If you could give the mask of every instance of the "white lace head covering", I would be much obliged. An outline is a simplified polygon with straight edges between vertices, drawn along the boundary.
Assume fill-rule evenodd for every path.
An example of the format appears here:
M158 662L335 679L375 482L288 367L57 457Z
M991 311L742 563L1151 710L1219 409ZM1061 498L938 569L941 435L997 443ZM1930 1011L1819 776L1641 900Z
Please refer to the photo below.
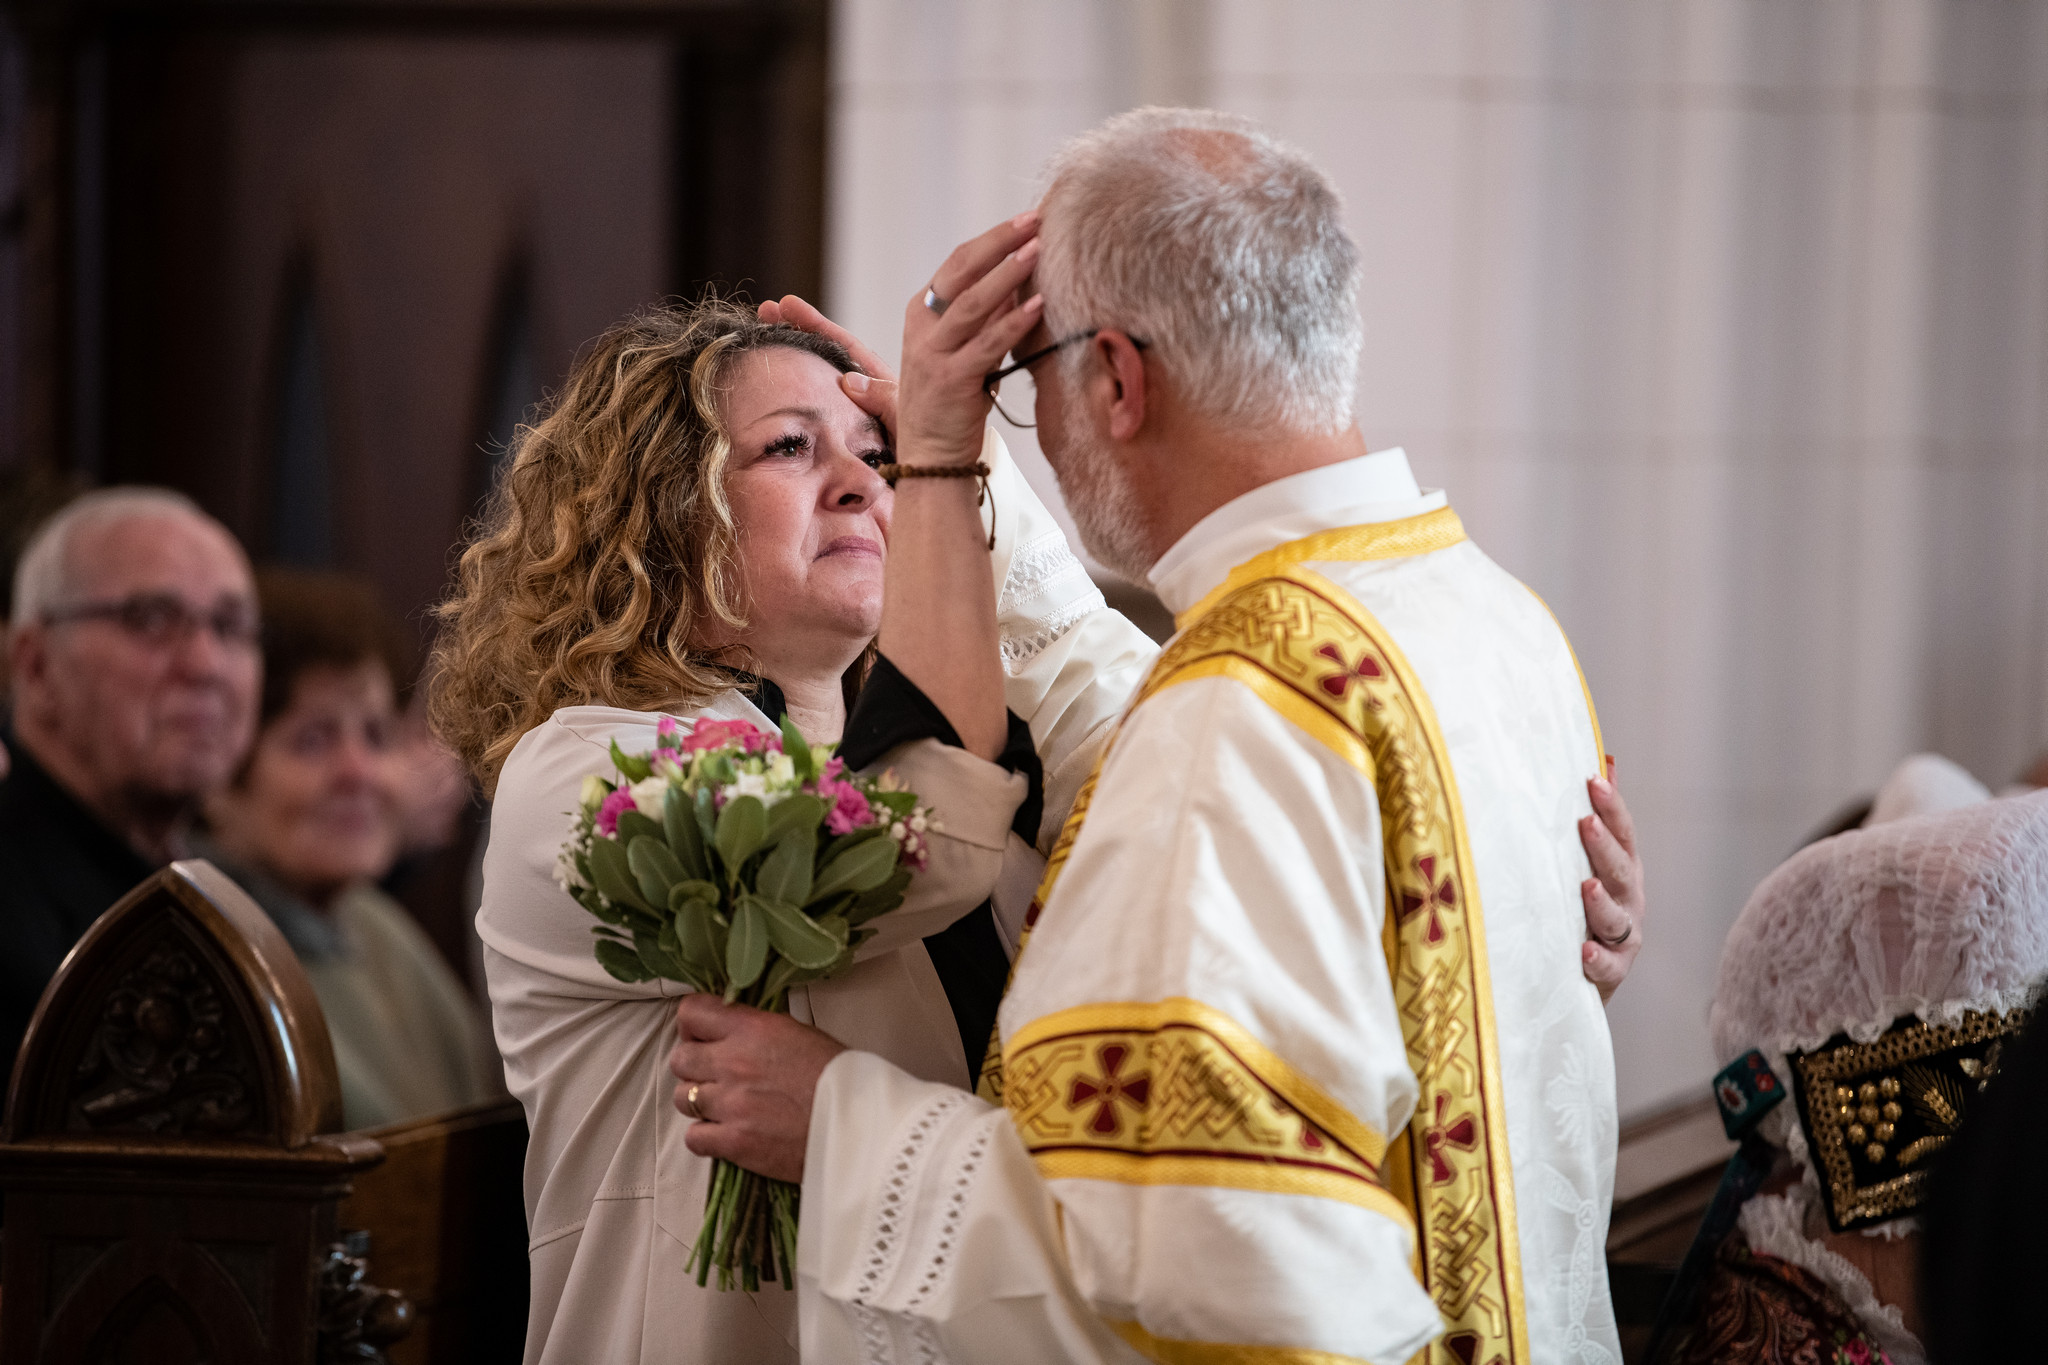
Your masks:
M1966 1011L2006 1011L2032 1004L2048 971L2048 791L1897 820L1829 838L1803 849L1764 880L1737 919L1724 948L1709 1024L1718 1060L1727 1061L1757 1048L1789 1095L1792 1075L1786 1054L1818 1048L1840 1032L1867 1044L1907 1014L1935 1024L1958 1024ZM1894 1306L1881 1303L1856 1267L1811 1237L1820 1188L1792 1102L1769 1113L1758 1131L1800 1163L1803 1179L1783 1196L1754 1197L1741 1211L1740 1226L1751 1247L1801 1265L1832 1286L1898 1365L1919 1365L1925 1357ZM1903 1217L1867 1231L1893 1236L1917 1224Z
M1758 887L1732 929L1724 947L1710 1023L1717 1059L1726 1061L1756 1047L1770 1061L1781 1082L1790 1080L1785 1053L1818 1047L1839 1032L1868 1043L1896 1019L1909 1013L1933 1023L1956 1023L1967 1010L2006 1010L2029 1005L2048 970L2048 791L1895 821L1822 840L1791 857Z

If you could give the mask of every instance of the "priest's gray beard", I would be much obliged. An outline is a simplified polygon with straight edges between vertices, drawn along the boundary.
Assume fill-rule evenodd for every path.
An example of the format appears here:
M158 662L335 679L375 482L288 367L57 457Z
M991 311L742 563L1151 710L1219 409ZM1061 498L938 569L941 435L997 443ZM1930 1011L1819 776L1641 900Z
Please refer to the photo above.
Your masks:
M1134 584L1142 584L1155 558L1149 552L1138 500L1121 465L1090 431L1063 430L1067 452L1058 481L1085 551L1100 564Z

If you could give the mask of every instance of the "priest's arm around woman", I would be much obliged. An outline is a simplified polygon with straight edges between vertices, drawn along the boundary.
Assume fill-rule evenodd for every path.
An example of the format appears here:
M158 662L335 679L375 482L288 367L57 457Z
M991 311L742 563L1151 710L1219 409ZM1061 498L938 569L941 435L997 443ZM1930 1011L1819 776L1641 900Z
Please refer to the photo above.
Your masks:
M593 960L587 921L556 883L556 861L583 778L606 768L608 745L647 751L661 717L738 719L769 728L786 712L813 742L896 743L876 758L942 813L929 865L848 974L792 992L792 1012L924 1079L963 1087L972 1081L960 1014L920 940L948 929L987 900L1006 857L1030 856L1011 826L1033 801L1037 759L1024 723L1006 724L1005 693L1051 753L1079 748L1115 707L1091 698L1098 670L1118 702L1150 656L1142 637L1121 621L1088 629L1092 664L1046 644L1062 616L1101 610L1083 575L1016 574L1016 551L1050 523L1010 470L997 470L1009 558L1005 582L1039 593L1039 628L1008 620L1018 665L1007 678L999 650L959 651L952 641L997 639L998 593L973 479L919 479L895 495L875 470L897 457L933 463L911 431L898 441L840 387L857 368L843 346L722 304L653 309L610 330L581 358L549 413L521 437L503 489L467 550L447 606L434 699L437 724L495 796L479 931L484 942L496 1037L533 1131L526 1176L533 1282L528 1361L793 1361L796 1296L773 1284L756 1295L700 1289L685 1265L703 1210L710 1163L686 1151L665 1068L677 985L618 983ZM992 369L1029 317L1003 302L955 363ZM1004 228L998 257L1029 237L1029 224ZM876 685L848 711L866 672Z

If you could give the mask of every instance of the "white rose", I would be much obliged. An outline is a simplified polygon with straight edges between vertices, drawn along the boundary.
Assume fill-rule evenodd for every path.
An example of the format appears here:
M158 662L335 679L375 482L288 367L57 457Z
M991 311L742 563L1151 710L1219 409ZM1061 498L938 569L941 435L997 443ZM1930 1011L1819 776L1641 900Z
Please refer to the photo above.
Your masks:
M580 790L579 802L583 810L594 815L601 807L610 790L598 775L593 774L585 777Z
M635 808L643 815L658 822L663 818L663 804L669 784L666 779L658 775L652 775L632 785L630 789Z

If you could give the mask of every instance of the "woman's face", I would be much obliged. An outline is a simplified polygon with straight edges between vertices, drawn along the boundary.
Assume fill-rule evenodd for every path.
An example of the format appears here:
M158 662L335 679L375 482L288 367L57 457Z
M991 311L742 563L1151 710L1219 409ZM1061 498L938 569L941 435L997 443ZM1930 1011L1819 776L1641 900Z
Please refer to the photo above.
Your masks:
M227 851L263 870L320 907L353 882L384 876L401 846L392 745L397 721L392 683L382 663L366 662L347 668L319 666L306 669L297 680L288 707L260 730L245 778L208 805L209 820Z
M883 589L883 565L893 494L874 469L892 458L882 426L850 401L839 387L839 370L808 352L777 346L746 352L733 363L725 399L725 419L733 444L726 486L736 523L750 622L744 642L772 677L779 667L813 671L844 668L879 628Z

